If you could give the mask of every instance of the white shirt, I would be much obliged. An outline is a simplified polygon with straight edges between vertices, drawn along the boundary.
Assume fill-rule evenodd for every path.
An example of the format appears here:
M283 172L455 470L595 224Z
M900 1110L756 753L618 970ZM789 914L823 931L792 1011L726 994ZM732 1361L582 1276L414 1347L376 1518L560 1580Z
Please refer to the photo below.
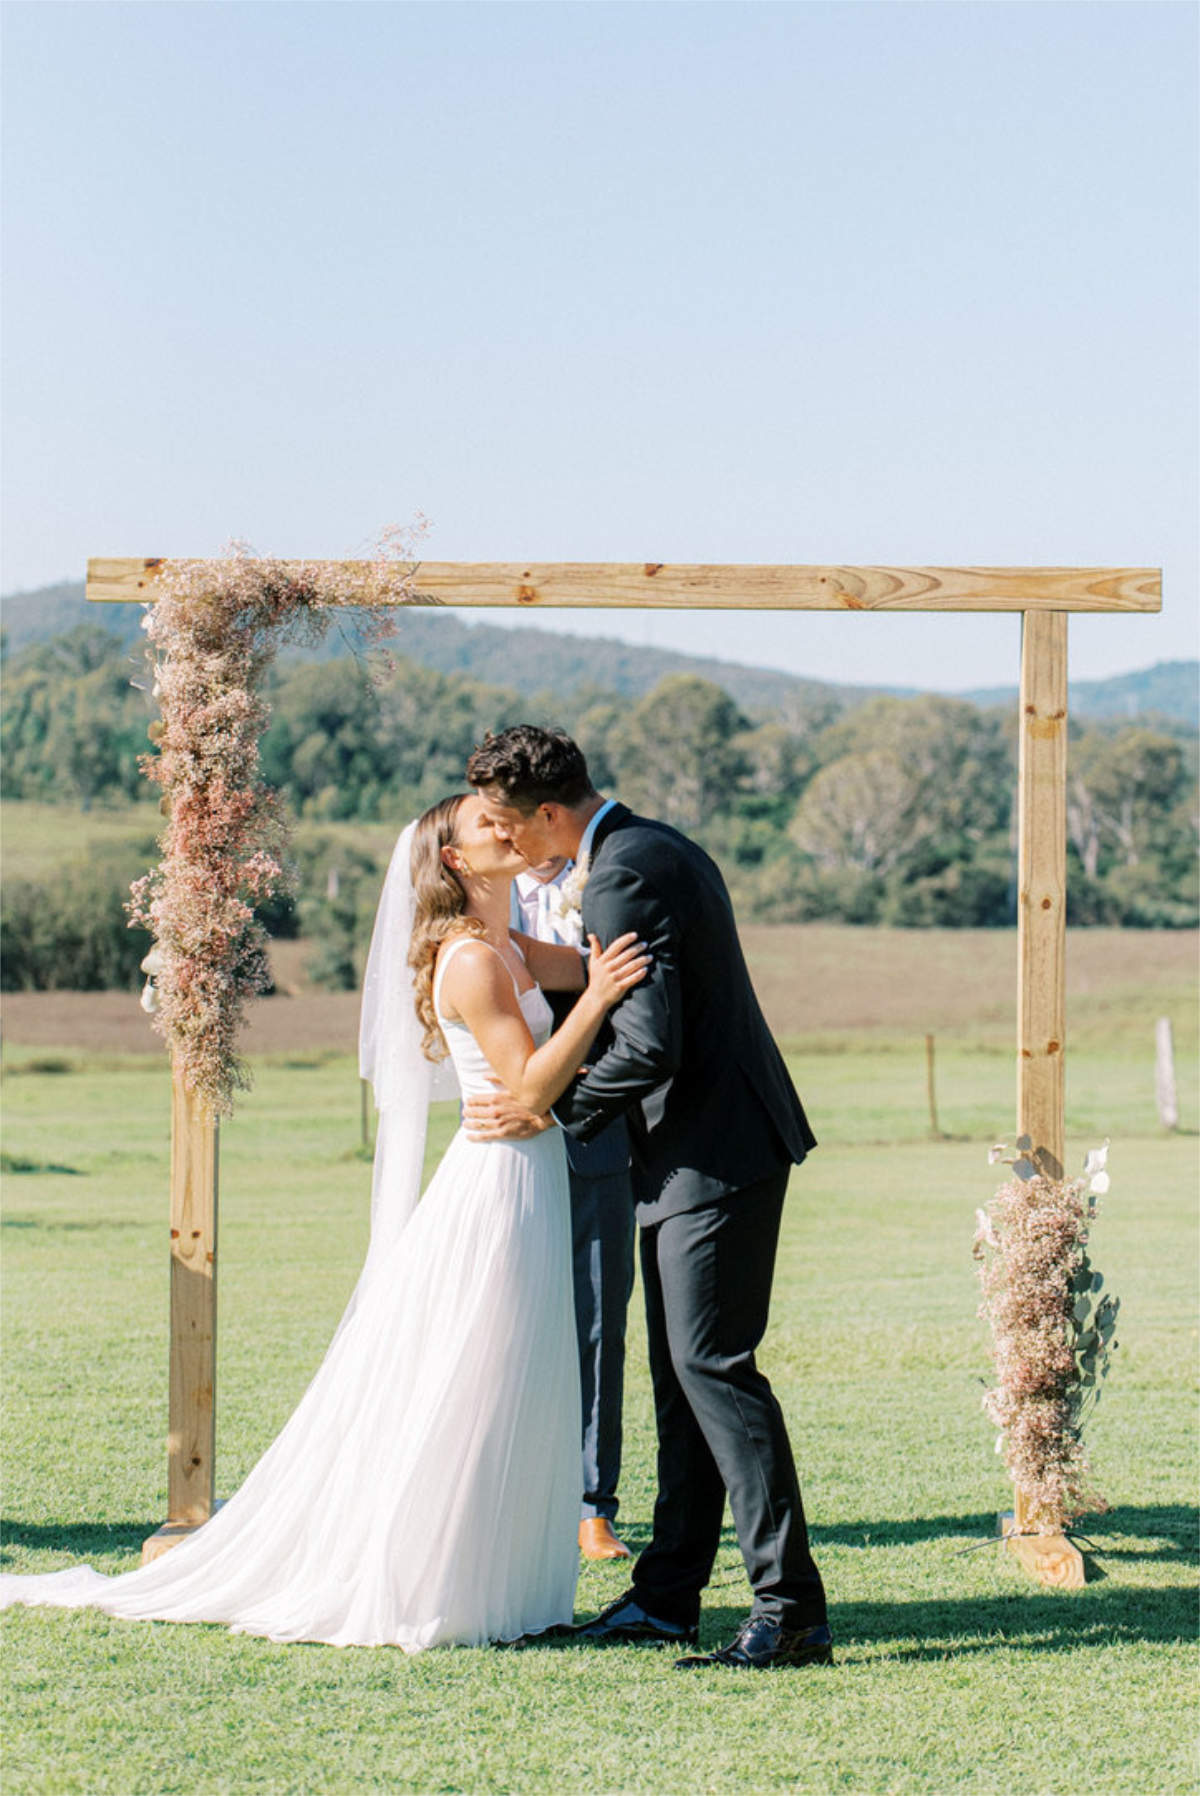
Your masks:
M540 880L531 872L519 873L513 882L514 926L538 940L578 946L581 936L578 915L564 916L557 909L561 885L575 863L568 860L554 877L545 881Z

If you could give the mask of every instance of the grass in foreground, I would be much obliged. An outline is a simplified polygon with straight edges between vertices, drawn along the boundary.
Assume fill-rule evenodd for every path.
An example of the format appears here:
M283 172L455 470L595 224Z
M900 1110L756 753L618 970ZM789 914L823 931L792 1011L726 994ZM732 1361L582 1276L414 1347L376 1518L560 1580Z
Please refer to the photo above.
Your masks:
M1090 1438L1097 1477L1114 1508L1084 1526L1099 1547L1089 1587L1074 1594L1039 1591L997 1547L955 1556L989 1531L1008 1495L978 1401L986 1363L969 1252L973 1212L995 1185L982 1149L1011 1104L1009 1065L962 1050L951 1119L989 1118L973 1140L871 1145L903 1111L886 1055L843 1048L796 1068L824 1144L794 1179L764 1360L789 1416L840 1651L832 1673L675 1675L668 1656L628 1650L451 1651L409 1659L385 1650L279 1647L205 1627L123 1623L96 1615L19 1611L6 1616L7 1791L105 1793L610 1791L1072 1792L1095 1778L1155 1794L1195 1788L1194 1579L1195 1141L1154 1137L1116 1075L1070 1150L1073 1165L1099 1124L1114 1137L1112 1186L1092 1255L1124 1302L1120 1352ZM164 1514L167 1080L160 1064L73 1061L71 1071L15 1073L4 1081L12 1172L6 1177L6 1568L48 1570L79 1559L123 1570ZM357 1088L347 1061L260 1068L258 1088L223 1135L218 1483L232 1490L290 1411L322 1353L362 1258L370 1168L357 1156ZM653 1428L635 1296L622 1525L634 1545L646 1539L652 1499ZM747 1605L740 1559L728 1533L705 1609L705 1639L724 1638ZM620 1591L623 1571L602 1566L580 1579L581 1614Z

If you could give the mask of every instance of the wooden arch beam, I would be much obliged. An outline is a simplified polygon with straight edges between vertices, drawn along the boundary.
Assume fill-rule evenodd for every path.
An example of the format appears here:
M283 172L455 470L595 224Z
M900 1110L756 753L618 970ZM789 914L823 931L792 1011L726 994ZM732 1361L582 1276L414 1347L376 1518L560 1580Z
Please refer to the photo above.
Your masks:
M1023 612L1027 611L1154 612L1161 609L1161 570L1151 568L847 567L746 564L420 562L416 567L413 604L535 608L708 608L794 610ZM162 558L96 559L88 561L87 599L100 602L150 601ZM342 568L362 566L365 581L369 564L348 562Z
M745 564L420 562L415 570L412 604L520 608L734 609L1022 614L1018 796L1019 882L1018 935L1017 1134L1031 1137L1034 1155L1049 1175L1060 1176L1064 1154L1067 663L1068 613L1152 613L1161 610L1161 569L1099 567L845 567ZM167 1524L145 1546L150 1558L210 1514L214 1505L217 1127L202 1117L177 1077L173 1112L171 1362ZM95 558L88 562L87 598L97 602L152 602L163 558ZM1043 1582L1069 1585L1083 1582L1082 1557L1065 1538L1014 1535L1011 1545ZM1018 1532L1026 1521L1023 1493L1016 1491L1012 1524ZM371 563L340 563L362 569L366 601Z

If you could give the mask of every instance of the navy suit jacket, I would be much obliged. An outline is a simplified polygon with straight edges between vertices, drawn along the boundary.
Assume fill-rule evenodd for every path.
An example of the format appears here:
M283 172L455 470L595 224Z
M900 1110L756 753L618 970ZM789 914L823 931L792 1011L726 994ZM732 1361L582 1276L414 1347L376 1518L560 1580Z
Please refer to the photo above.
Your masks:
M654 961L646 980L630 991L610 1015L610 1031L592 1051L590 1068L556 1101L553 1112L571 1137L590 1141L615 1115L627 1116L638 1219L644 1226L732 1194L804 1158L816 1141L751 985L724 880L710 856L676 830L615 805L597 825L582 903L584 928L605 943L633 929L648 943Z

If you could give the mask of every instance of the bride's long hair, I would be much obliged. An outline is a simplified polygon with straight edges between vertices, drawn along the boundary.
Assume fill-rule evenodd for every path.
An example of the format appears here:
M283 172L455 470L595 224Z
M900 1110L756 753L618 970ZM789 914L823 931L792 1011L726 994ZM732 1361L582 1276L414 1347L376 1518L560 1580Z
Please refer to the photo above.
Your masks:
M408 957L413 976L416 1011L423 1030L422 1051L431 1062L444 1059L448 1051L434 1008L433 987L437 955L442 943L455 934L485 935L483 920L466 915L467 895L456 873L442 861L442 848L456 843L457 817L468 794L457 794L438 802L422 815L416 823L411 850L411 874L413 893L413 920Z

